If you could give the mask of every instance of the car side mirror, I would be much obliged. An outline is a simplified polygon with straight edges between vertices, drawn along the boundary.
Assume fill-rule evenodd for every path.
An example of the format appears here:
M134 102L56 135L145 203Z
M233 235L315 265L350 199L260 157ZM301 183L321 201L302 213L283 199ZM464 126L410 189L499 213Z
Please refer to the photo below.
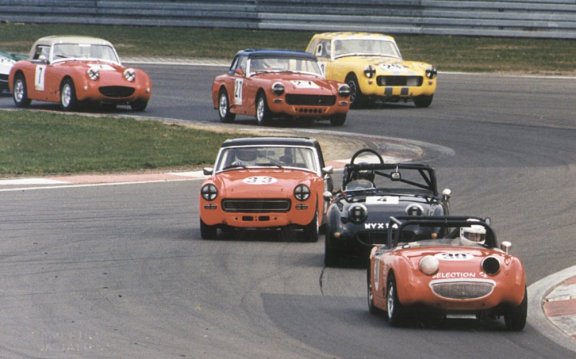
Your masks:
M390 174L390 179L393 181L400 181L402 178L401 174L400 173L400 172L395 171Z
M214 170L215 169L211 168L205 167L207 168L203 168L203 174L207 176L209 176L213 174Z
M452 193L451 189L447 188L445 188L442 192L442 197L443 201L448 201L451 197Z
M510 254L512 245L511 242L507 241L503 241L500 246L501 250L505 252L505 254L509 255Z
M325 191L323 194L323 196L325 200L326 201L330 201L332 198L332 193L329 191Z
M328 166L323 168L322 169L323 174L332 174L333 172L333 168L332 166Z

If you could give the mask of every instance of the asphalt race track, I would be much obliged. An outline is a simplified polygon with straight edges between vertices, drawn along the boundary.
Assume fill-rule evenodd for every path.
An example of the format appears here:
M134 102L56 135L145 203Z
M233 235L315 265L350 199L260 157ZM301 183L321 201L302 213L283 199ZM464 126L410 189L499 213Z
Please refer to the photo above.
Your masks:
M323 268L323 238L317 243L300 243L268 235L206 241L200 240L197 204L199 181L103 186L22 191L0 191L0 252L1 304L0 358L414 358L572 358L575 354L541 334L530 322L522 333L507 332L502 322L482 322L466 319L451 319L431 327L390 328L385 318L369 315L366 303L365 270L356 268ZM565 78L517 77L440 73L439 89L430 109L418 109L409 104L378 106L351 112L344 127L335 128L324 122L300 128L309 134L336 130L344 136L366 134L413 140L447 147L453 151L424 153L422 159L437 168L440 186L453 189L452 213L491 217L500 240L511 240L513 252L525 263L529 284L576 263L576 116L576 80ZM207 123L219 123L209 94L212 78L224 68L208 67L144 65L154 81L154 94L145 115ZM13 108L11 97L0 97L0 108ZM256 126L254 119L240 118L237 123ZM33 103L32 108L58 109L52 105ZM119 113L132 114L128 109L119 109Z

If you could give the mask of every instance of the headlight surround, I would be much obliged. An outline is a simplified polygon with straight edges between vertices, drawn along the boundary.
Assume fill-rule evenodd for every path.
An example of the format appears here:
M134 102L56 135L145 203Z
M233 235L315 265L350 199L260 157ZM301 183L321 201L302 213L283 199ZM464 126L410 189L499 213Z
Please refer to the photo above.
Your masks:
M348 215L350 220L354 223L360 223L364 221L367 217L368 213L367 207L362 204L357 203L352 205L348 208Z
M216 199L218 195L218 191L215 185L213 184L205 184L201 189L201 195L204 200L208 201L212 201Z
M437 273L439 269L439 259L431 255L426 255L421 258L419 262L419 268L421 272L427 275L431 276Z
M98 68L94 67L90 67L87 71L87 75L90 79L94 81L99 79L100 76L100 72Z
M128 68L124 70L123 74L124 78L128 81L133 82L135 81L136 73L136 71L132 68Z
M489 275L493 275L497 274L500 270L501 264L500 266L500 262L497 258L490 256L485 258L484 259L481 264L481 266L484 272Z
M426 69L426 77L429 79L434 79L437 75L437 69L433 67L430 67Z
M369 79L374 77L375 73L376 73L376 69L371 65L370 65L364 69L364 73L365 77L369 78Z
M294 189L294 196L297 200L301 201L305 201L309 199L311 194L310 188L306 185L302 184L298 184Z
M285 91L285 85L280 82L275 82L274 84L273 82L272 89L273 93L277 95L282 95Z
M338 88L338 94L341 96L346 97L350 96L351 92L351 91L350 87L346 84L340 84Z

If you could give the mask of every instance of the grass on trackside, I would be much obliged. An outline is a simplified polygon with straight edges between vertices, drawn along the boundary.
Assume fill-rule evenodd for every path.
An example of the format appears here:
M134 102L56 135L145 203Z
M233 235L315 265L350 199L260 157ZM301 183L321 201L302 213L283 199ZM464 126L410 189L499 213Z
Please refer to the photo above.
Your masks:
M238 50L251 47L270 48L304 49L313 33L308 31L278 31L235 29L175 28L50 24L20 24L6 23L0 25L0 49L27 53L35 40L45 35L66 34L87 35L105 38L114 44L121 57L138 56L191 57L231 59ZM454 36L410 35L396 35L396 40L405 59L429 62L437 66L440 71L506 72L539 74L576 74L576 40L567 40Z
M218 148L223 140L234 135L201 131L174 125L167 125L152 121L138 121L128 118L96 117L25 111L0 111L0 176L88 172L103 171L107 172L189 166L212 163ZM59 34L90 35L107 39L114 44L121 57L135 56L220 58L230 60L238 50L251 47L268 48L304 49L313 33L302 31L274 31L231 29L173 28L84 25L29 24L0 23L0 50L23 53L27 53L35 40L43 36ZM405 59L432 63L441 71L505 72L537 74L576 74L576 40L521 39L507 38L408 35L396 35L396 39Z
M225 133L216 133L148 120L138 120L127 117L118 118L110 117L70 115L59 113L20 111L0 111L0 175L7 176L129 171L165 168L194 168L204 164L213 163L218 149L225 139L238 136Z

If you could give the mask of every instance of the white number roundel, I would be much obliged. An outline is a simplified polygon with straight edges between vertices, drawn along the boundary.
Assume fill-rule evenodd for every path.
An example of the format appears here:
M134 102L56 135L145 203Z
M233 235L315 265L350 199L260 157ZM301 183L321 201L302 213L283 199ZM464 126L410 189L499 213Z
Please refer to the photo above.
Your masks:
M273 177L265 176L251 176L253 177L248 177L243 180L243 182L247 184L260 185L264 185L271 184L277 182L277 179Z

